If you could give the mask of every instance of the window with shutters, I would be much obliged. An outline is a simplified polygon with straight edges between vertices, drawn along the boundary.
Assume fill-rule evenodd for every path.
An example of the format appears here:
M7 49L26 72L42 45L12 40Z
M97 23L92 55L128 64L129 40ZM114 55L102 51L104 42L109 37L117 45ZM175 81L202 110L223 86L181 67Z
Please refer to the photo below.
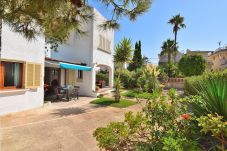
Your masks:
M13 62L3 61L1 62L0 71L0 89L11 89L22 88L23 72L23 64L21 63Z
M41 86L41 82L42 78L41 75L42 69L42 65L40 64L30 63L26 63L25 66L26 66L25 77L26 77L25 80L25 87L28 88L36 88Z
M99 35L99 42L98 49L102 50L106 52L110 52L109 53L111 52L110 45L111 47L111 41L101 35Z
M75 71L73 70L66 70L66 85L75 85L76 81Z

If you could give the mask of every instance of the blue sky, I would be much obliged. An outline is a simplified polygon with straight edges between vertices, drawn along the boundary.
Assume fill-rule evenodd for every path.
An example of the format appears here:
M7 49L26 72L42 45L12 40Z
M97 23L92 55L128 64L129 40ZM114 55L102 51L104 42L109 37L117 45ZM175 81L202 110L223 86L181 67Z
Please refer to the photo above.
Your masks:
M196 50L215 50L218 46L218 42L222 40L222 45L227 44L227 13L226 8L227 4L227 0L154 0L152 5L149 11L145 14L141 16L134 22L129 21L127 18L123 18L119 21L121 25L120 30L115 32L115 44L124 37L132 38L133 43L136 41L141 40L142 44L142 53L151 59L152 63L157 63L158 54L163 41L169 38L173 38L174 36L172 32L172 26L166 23L172 16L180 13L181 15L185 17L185 23L187 27L179 32L178 36L179 50L183 52L187 49ZM108 17L111 13L107 11L105 7L100 5L94 5L104 16Z

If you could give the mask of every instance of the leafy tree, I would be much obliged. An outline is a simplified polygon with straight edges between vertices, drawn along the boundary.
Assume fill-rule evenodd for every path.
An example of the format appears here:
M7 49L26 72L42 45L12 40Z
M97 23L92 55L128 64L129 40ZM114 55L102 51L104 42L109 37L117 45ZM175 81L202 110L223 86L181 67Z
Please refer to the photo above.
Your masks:
M45 37L61 41L61 42L65 40L69 34L71 30L75 30L78 34L84 33L81 27L81 23L90 19L92 15L90 6L89 1L85 0L55 0L53 1L47 0L0 0L1 4L0 9L0 33L1 35L2 20L10 26L13 30L22 34L27 38L30 39L34 38L41 33L44 33ZM103 4L113 10L112 17L101 25L104 29L111 28L119 28L119 24L117 22L122 16L126 16L132 21L136 20L138 16L146 12L150 7L152 0L144 0L140 1L130 0L124 0L120 1L112 0L98 0L98 3Z
M1 42L2 26L3 22L7 24L12 30L21 34L28 39L35 39L37 35L43 34L49 41L57 47L56 43L60 42L64 42L67 38L72 30L79 34L84 34L81 25L82 23L87 21L92 18L91 9L89 1L85 0L0 0L0 55L1 53ZM133 21L137 19L137 17L148 11L153 0L143 0L139 1L131 0L123 0L119 1L115 0L98 0L99 4L103 4L112 9L112 17L101 25L100 25L103 29L107 29L111 28L118 29L120 25L116 22L123 16L127 16L126 17ZM0 57L1 60L1 54Z
M180 16L180 14L179 14L175 16L174 16L170 19L168 23L172 25L173 25L174 40L175 48L176 50L177 46L177 37L178 31L182 28L186 28L186 25L184 23L184 17ZM176 54L176 53L174 53L174 60L175 62Z
M198 55L184 55L180 60L178 64L179 68L180 71L186 76L200 75L205 71L206 67L206 61L202 56Z
M132 61L129 65L128 69L131 71L138 69L136 68L141 68L143 64L143 60L141 52L141 41L137 42L136 41L134 53Z
M123 69L124 64L130 62L131 55L132 49L131 39L124 38L123 40L118 43L115 49L114 58L114 60L116 68L116 74L117 74L115 78L115 85L114 83L115 89L115 101L119 102L121 98L120 90L121 86L121 78L120 80L121 73Z

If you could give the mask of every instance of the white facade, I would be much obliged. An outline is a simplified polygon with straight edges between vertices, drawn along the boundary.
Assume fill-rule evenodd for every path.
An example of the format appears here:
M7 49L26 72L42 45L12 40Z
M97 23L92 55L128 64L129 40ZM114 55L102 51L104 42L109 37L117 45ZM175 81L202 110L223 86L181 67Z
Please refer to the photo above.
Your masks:
M44 49L45 42L44 38L40 37L33 41L28 42L24 37L14 32L10 31L9 27L3 24L2 33L2 55L1 59L2 61L6 60L12 62L19 62L25 64L26 62L30 62L38 64L42 65L41 66L41 74L42 78L40 79L43 79L44 73L44 56L45 58ZM31 89L23 87L21 89L7 90L4 89L0 90L0 115L3 114L20 111L31 108L38 107L43 105L43 98L44 94L43 89L43 80L41 80L40 85L39 87Z
M76 85L80 86L80 95L92 96L96 96L95 90L96 92L96 70L98 70L100 66L104 66L104 67L108 68L109 72L110 72L109 77L110 78L109 85L111 88L113 85L113 70L114 66L113 61L114 37L114 30L109 30L105 31L97 27L106 20L97 10L93 9L94 16L94 20L88 23L83 23L83 28L86 32L86 35L82 36L79 36L72 32L67 43L59 46L58 50L57 52L53 51L51 52L50 57L53 59L64 60L64 61L85 63L87 66L92 67L92 71L83 71L83 79L76 82ZM61 85L64 85L64 80L65 74L64 69L61 69ZM78 71L74 71L76 76Z

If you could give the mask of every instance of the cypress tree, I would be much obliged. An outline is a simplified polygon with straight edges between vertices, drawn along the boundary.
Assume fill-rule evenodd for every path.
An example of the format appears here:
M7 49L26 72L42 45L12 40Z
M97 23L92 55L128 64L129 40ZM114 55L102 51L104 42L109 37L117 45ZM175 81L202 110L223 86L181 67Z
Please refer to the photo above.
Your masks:
M141 42L139 41L140 42L136 42L135 47L135 48L132 60L130 64L129 65L128 70L132 71L137 69L138 68L142 67L143 63L141 52Z
M143 61L141 51L141 41L139 41L138 48L137 61L137 68L141 68L143 64Z

